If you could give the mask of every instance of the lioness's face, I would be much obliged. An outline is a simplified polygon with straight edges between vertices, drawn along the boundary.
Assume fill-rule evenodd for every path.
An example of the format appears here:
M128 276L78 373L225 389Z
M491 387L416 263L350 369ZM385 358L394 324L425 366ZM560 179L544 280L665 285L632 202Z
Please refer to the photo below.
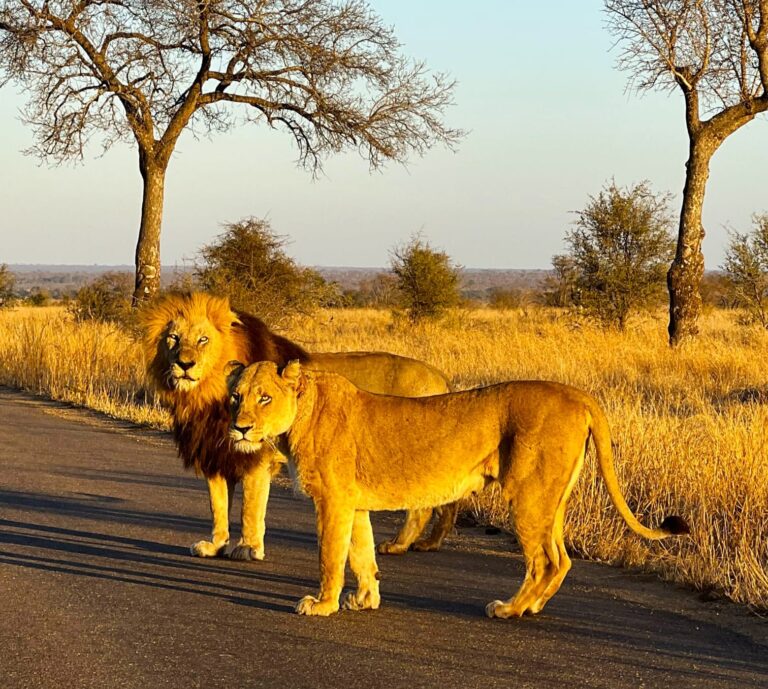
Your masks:
M214 370L216 364L219 360L222 344L221 334L208 319L192 321L181 316L168 323L164 339L160 342L160 346L167 362L166 380L170 389L188 393Z
M295 419L297 411L297 387L300 374L300 366L298 362L290 362L280 374L276 365L271 362L259 362L246 367L235 367L229 378L231 411L230 438L236 450L240 452L255 452L261 449L263 443L284 433L289 430Z

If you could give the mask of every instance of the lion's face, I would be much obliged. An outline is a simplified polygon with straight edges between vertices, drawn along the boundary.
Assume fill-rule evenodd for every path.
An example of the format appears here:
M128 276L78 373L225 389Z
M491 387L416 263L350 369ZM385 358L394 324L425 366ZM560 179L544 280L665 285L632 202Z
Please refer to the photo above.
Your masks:
M245 367L240 364L235 364L229 375L231 414L230 439L238 452L258 452L264 443L288 431L295 420L297 409L298 384L301 374L299 361L291 361L280 374L275 363L269 362L261 362Z
M193 319L181 316L168 323L166 334L159 344L167 364L167 372L166 377L169 388L188 393L215 369L215 365L221 360L222 340L221 334L207 318Z
M199 293L188 295L171 295L152 305L144 315L145 334L144 345L149 364L148 371L151 378L162 392L169 393L184 393L220 390L221 398L227 393L224 384L223 369L227 362L236 356L233 350L232 337L232 326L238 318L231 310L226 300Z

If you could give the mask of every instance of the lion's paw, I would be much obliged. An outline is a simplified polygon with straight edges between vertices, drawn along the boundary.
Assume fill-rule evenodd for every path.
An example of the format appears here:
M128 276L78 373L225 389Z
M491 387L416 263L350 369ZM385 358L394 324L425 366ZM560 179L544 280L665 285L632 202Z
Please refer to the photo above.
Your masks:
M428 539L425 539L416 541L412 544L411 549L418 552L434 552L439 550L440 546L440 542L436 542Z
M518 612L513 606L500 600L494 600L485 607L486 615L490 618L497 618L504 619L512 617L521 617L523 613L522 611Z
M198 557L216 557L221 554L226 549L227 543L220 544L218 545L212 542L206 541L199 541L192 545L190 549L192 555Z
M228 557L233 560L245 561L264 560L265 556L264 548L242 544L238 544L228 553Z
M297 604L295 609L298 614L312 616L327 616L338 611L339 608L338 601L327 600L323 601L310 595L306 595Z
M391 541L385 541L378 544L376 549L379 554L398 555L405 554L408 550L408 546L404 546Z
M342 607L346 610L358 611L365 610L377 610L380 606L380 594L376 591L369 590L362 592L351 592L346 596Z

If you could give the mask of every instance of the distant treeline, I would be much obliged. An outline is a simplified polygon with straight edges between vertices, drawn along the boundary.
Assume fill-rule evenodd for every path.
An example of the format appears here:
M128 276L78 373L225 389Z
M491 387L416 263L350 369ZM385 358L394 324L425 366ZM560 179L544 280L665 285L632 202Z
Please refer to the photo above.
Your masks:
M555 271L540 269L461 269L461 297L468 303L489 305L498 308L517 308L532 304L557 305ZM15 278L15 295L20 298L66 300L74 297L78 290L100 276L110 272L123 272L133 277L133 268L129 266L77 266L75 270L67 270L65 266L20 266L8 265ZM316 267L317 272L328 282L336 286L340 298L336 303L341 306L360 307L388 307L392 304L394 287L391 272L382 268L330 267ZM724 274L718 270L705 273L702 290L705 303L718 307L732 307ZM188 267L168 266L163 269L163 287L179 283L179 277L191 272Z

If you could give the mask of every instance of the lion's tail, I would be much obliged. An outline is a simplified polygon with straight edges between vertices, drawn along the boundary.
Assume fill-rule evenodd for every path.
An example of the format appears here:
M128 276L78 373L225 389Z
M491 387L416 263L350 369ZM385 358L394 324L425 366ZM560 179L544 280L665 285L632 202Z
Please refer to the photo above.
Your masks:
M652 540L662 539L672 535L690 534L690 529L686 521L681 516L667 516L658 528L652 529L645 526L636 518L630 509L620 489L615 471L608 423L605 415L595 402L589 409L591 417L590 429L596 450L599 467L614 506L632 531L639 535Z

